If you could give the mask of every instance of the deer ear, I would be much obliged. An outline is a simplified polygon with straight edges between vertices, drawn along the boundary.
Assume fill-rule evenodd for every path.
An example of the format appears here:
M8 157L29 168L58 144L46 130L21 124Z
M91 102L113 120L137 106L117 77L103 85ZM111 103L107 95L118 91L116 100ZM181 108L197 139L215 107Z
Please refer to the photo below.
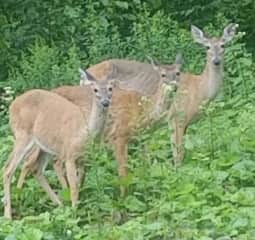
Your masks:
M228 42L235 36L236 32L236 30L239 25L234 23L230 23L226 28L225 26L225 30L224 28L222 39L225 41L223 42Z
M108 81L115 78L117 76L118 72L117 68L115 64L111 63L111 73L110 71L106 78L106 81Z
M115 64L111 63L111 70L106 77L104 81L107 81L109 85L112 85L114 87L118 85L119 84L119 80L116 79L118 72L118 70Z
M86 71L85 71L80 68L79 67L80 79L80 86L89 85L93 82L95 82L95 78L90 74Z
M182 54L183 53L179 53L176 55L175 64L180 65L182 65L184 61Z
M155 62L153 58L149 56L146 56L150 62L150 63L152 66L154 70L158 71L160 67L159 68L159 64Z
M191 27L191 31L194 41L203 45L207 45L208 44L208 40L204 35L203 31L201 30L197 27L193 25Z

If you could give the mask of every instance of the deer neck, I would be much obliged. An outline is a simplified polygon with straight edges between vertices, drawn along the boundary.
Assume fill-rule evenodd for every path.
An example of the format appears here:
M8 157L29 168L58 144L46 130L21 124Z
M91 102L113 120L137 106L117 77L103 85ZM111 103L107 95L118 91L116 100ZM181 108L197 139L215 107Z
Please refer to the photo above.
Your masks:
M155 103L153 109L152 113L151 114L151 119L154 120L159 120L163 115L166 111L168 107L169 94L169 90L167 85L162 82L160 83L155 95L154 102Z
M104 108L101 104L97 102L96 97L93 97L92 106L89 116L88 123L88 132L95 137L99 135L102 133L105 121L107 116L108 108Z
M214 98L218 92L223 80L223 60L218 66L214 65L210 57L211 56L207 56L207 62L204 71L202 75L203 79L202 82L204 89L204 98L210 100Z

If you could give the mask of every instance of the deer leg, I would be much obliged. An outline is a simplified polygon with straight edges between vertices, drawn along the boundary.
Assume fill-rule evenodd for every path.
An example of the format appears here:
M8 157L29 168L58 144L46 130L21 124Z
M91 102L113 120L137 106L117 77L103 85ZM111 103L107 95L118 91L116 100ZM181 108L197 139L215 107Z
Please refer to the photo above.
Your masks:
M19 164L26 156L32 148L34 144L35 143L31 140L30 140L28 136L24 136L18 139L17 139L13 150L4 168L3 180L4 192L4 216L11 219L11 180L13 175Z
M85 178L85 172L83 167L85 166L82 167L82 166L78 168L78 178L79 186L82 186L83 183Z
M61 160L57 159L56 159L53 164L54 169L57 175L59 181L62 187L63 188L67 188L68 186L67 181L65 175L65 169L63 168L63 164Z
M43 172L46 167L48 162L46 161L42 155L39 157L39 161L37 171L33 174L35 178L36 178L38 182L48 195L53 202L59 205L62 205L62 203L59 198L58 196L53 190L50 186L47 180L43 174Z
M116 159L118 163L118 173L121 180L127 177L128 173L127 158L128 160L128 150L127 146L128 143L126 139L124 138L118 138L114 143L114 152ZM124 196L126 191L125 188L121 182L120 191L122 197Z
M18 180L17 187L21 189L22 188L26 177L28 173L34 169L36 169L37 161L39 157L40 153L40 149L37 147L33 147L33 148L31 152L28 156L26 161L24 163Z
M81 187L84 181L85 177L85 166L83 157L81 157L78 162L78 178L79 186Z
M72 207L75 207L77 204L79 196L79 190L78 185L79 185L77 173L76 163L73 161L66 161L65 164L66 171L68 183L70 188L70 193L71 197Z
M62 204L58 197L52 189L49 184L47 180L43 174L43 170L44 170L47 164L47 161L45 161L44 156L40 149L41 148L34 148L32 153L28 156L28 160L24 163L20 177L18 183L18 187L20 187L21 188L24 182L26 176L29 171L31 171L36 179L40 185L45 191L49 196L52 201L57 204L60 205Z
M172 145L173 151L174 163L175 167L176 167L180 166L183 160L184 156L184 149L183 142L185 130L185 128L184 124L180 123L179 123L177 119L174 119L172 122L173 131L172 136Z

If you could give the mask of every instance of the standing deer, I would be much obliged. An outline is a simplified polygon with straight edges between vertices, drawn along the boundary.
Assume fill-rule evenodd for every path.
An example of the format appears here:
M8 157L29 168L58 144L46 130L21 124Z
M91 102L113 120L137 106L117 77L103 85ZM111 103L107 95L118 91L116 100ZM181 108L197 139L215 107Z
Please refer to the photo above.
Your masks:
M107 79L103 81L96 81L94 77L89 73L81 72L84 80L90 85L82 87L84 105L86 105L86 111L82 112L79 107L62 97L54 93L43 90L31 90L16 98L10 107L10 125L13 130L15 137L15 143L14 148L5 166L3 178L4 192L4 213L5 217L11 218L11 196L10 190L12 177L19 163L35 148L39 149L41 154L37 161L37 170L34 175L38 182L48 194L52 201L58 204L62 204L59 198L51 188L43 174L43 171L47 165L47 161L41 156L45 154L49 154L57 157L65 166L68 184L70 188L72 206L75 206L78 200L78 177L76 164L78 159L83 155L84 146L88 140L97 135L102 131L107 114L111 99L114 83L114 79Z
M195 116L196 116L203 104L214 99L223 81L223 60L225 44L231 40L234 36L238 25L231 23L225 28L221 38L207 38L199 28L192 26L191 30L194 40L207 48L207 61L203 73L200 75L195 75L188 73L182 73L181 78L174 102L171 107L169 115L173 130L172 139L174 162L176 166L180 165L183 159L184 155L183 139L187 127Z
M108 118L105 125L104 138L114 146L114 153L118 163L118 172L120 177L124 177L128 175L127 164L128 155L127 150L127 146L130 139L139 128L159 119L169 108L169 92L165 89L170 85L178 85L180 77L180 71L182 60L180 55L177 55L175 64L158 66L153 64L153 66L145 64L147 70L151 72L156 78L147 82L147 87L148 91L154 88L156 89L153 95L147 96L143 94L140 88L140 92L129 90L115 89L112 98L112 102L108 113ZM81 108L82 112L86 111L86 105L84 99L84 89L76 86L65 86L52 90L56 93L67 99ZM38 154L37 152L29 157L26 167L22 169L19 185L20 188L28 171L38 167L35 163L37 162ZM61 166L61 161L57 160L56 162L57 168L55 168L58 177L63 187L66 187L64 172ZM90 73L99 77L105 76L101 72L94 71L94 73L91 69ZM110 68L108 62L104 62L103 66L108 65L104 68L104 73L109 72ZM121 63L121 71L124 67L124 63L129 61L123 60L124 61L119 60ZM117 79L123 79L127 76L120 76L118 71ZM132 76L139 81L136 74L131 73ZM121 195L124 195L124 187L121 187ZM145 69L143 74L137 75L144 77L146 74ZM136 87L140 87L142 83L137 82ZM114 65L117 69L118 65L114 61ZM140 72L142 70L141 65L139 65ZM146 78L141 80L146 82ZM132 72L130 68L128 73ZM10 116L12 113L10 110Z

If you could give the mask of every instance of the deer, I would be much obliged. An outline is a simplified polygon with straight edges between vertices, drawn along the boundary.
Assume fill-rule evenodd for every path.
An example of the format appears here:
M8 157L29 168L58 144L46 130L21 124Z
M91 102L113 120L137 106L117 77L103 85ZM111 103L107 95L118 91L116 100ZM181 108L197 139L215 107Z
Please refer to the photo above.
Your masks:
M189 73L182 73L178 88L172 105L171 106L168 117L173 130L171 138L173 151L174 165L177 167L181 165L184 157L184 148L183 143L186 130L188 126L201 110L201 107L205 105L215 98L223 81L223 61L225 46L235 36L237 24L232 23L224 28L223 35L219 38L209 38L205 36L204 32L194 25L191 26L191 31L194 41L206 47L207 52L206 63L202 74L196 75Z
M109 109L104 131L103 138L113 146L114 154L118 164L118 173L120 178L125 178L128 174L127 159L128 161L128 144L131 139L139 129L162 118L169 108L169 92L172 92L179 83L181 66L182 66L182 57L179 53L176 57L175 64L157 66L152 60L151 62L149 71L156 75L156 91L153 95L146 95L141 89L137 91L130 89L128 90L119 88L114 91ZM84 99L84 89L78 86L64 86L52 90L53 92L58 94L78 106L79 106L82 112L86 111L86 107ZM22 187L26 174L39 166L36 165L38 156L38 152L33 153L27 161L26 166L22 169L18 185ZM62 162L56 159L56 164L58 167L54 168L57 173L58 178L63 188L67 187L64 170L61 166ZM90 73L100 78L110 70L109 62L103 62L104 69L104 73L96 71L98 66L94 69L90 69ZM120 186L121 196L125 196L125 187ZM80 170L79 185L81 183L84 177ZM126 60L121 61L123 67L126 61ZM122 78L118 75L114 77L118 79ZM155 87L152 85L151 89L147 88L150 90ZM137 78L136 73L133 77ZM148 65L146 65L147 70Z
M46 192L54 203L60 205L62 204L56 193L52 190L43 173L48 163L43 156L47 154L57 157L61 164L64 164L71 197L72 207L76 206L79 197L77 163L78 159L82 157L86 143L100 134L103 130L116 81L111 76L101 81L97 81L92 75L87 72L80 70L83 79L87 83L82 88L84 94L83 100L87 110L82 112L79 107L59 95L49 91L38 89L30 90L19 96L13 101L10 107L10 124L15 136L15 142L14 147L4 167L3 181L4 189L4 216L8 218L12 218L11 209L11 179L20 162L31 152L36 151L32 148L39 149L40 155L37 159L37 168L33 175L41 186Z
M149 61L149 63L141 62L135 60L119 59L111 59L103 61L97 64L93 65L87 69L88 72L95 75L97 79L101 79L107 75L108 73L112 71L112 66L115 66L117 76L119 80L119 86L121 89L135 91L143 95L147 96L151 96L155 94L157 90L160 77L167 82L169 77L171 77L172 73L172 64L163 64L159 65L159 63L149 56L145 56ZM181 52L176 55L175 62L181 65L183 60ZM171 86L176 85L172 82Z

